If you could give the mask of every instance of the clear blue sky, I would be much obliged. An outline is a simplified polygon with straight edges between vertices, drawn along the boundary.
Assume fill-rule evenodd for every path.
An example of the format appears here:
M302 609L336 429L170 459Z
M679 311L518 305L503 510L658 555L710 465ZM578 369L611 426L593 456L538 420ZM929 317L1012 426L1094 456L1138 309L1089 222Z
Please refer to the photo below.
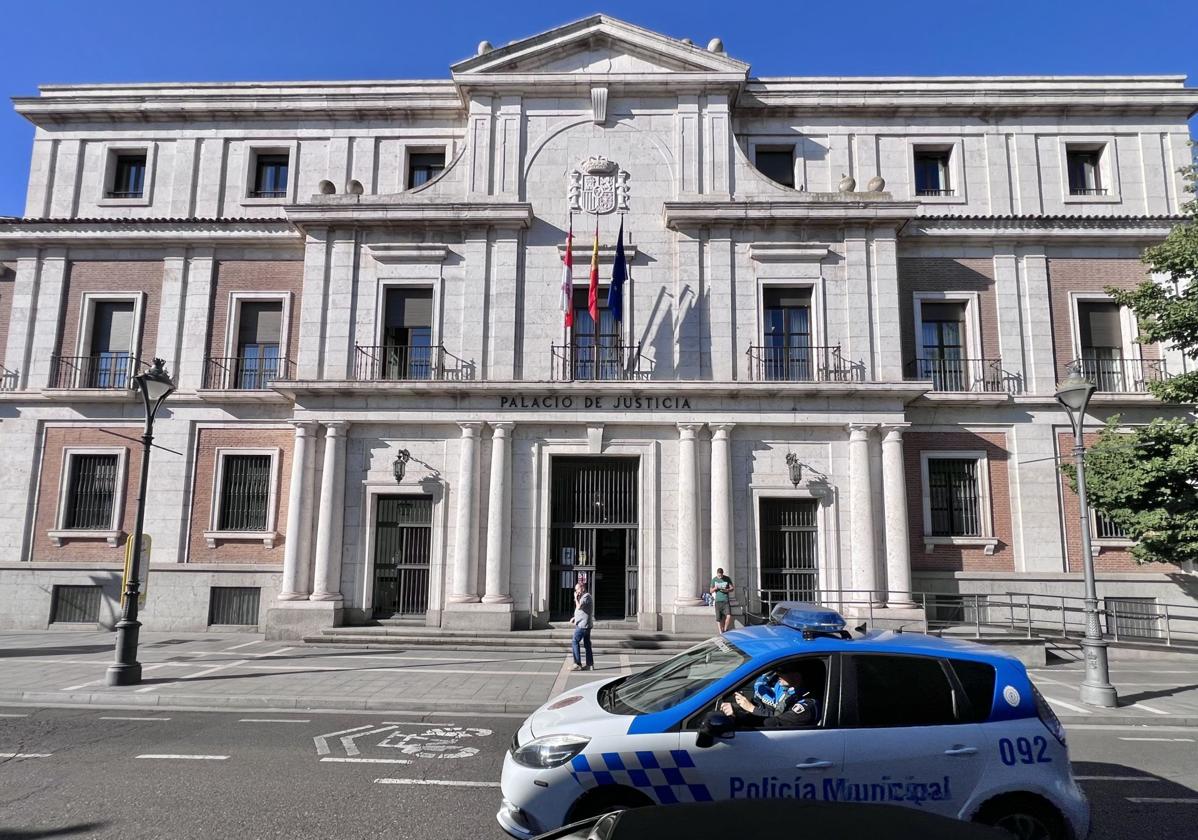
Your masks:
M575 2L518 2L470 0L407 2L205 0L201 2L126 0L115 5L86 0L7 0L3 5L0 92L7 96L35 94L38 84L94 82L447 78L449 63L470 56L482 38L499 45L599 11L701 45L718 34L732 56L750 63L755 75L1114 74L1184 74L1198 87L1198 0L1088 0L988 0L860 0L824 3L702 0ZM6 107L0 109L0 214L22 214L33 127Z

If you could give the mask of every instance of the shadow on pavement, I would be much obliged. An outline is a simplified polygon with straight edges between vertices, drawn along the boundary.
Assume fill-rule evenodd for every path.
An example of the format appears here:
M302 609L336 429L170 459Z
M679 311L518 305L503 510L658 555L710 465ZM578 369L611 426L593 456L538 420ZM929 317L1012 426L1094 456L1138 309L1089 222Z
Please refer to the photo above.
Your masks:
M1074 775L1091 803L1092 813L1092 826L1089 840L1123 840L1140 837L1178 838L1191 836L1198 792L1188 786L1129 766L1103 762L1073 762Z
M103 652L110 652L114 650L113 641L102 644L98 644L52 647L34 647L14 648L0 647L0 658L32 657L66 655L78 655ZM7 836L0 834L1 839Z
M41 838L66 837L92 833L106 826L107 822L89 822L58 828L54 828L30 830L13 830L0 827L0 840L35 840Z
M1198 689L1198 683L1186 685L1151 691L1139 692L1139 693L1123 695L1119 698L1120 706L1128 705L1134 703L1159 698L1173 696L1177 694Z

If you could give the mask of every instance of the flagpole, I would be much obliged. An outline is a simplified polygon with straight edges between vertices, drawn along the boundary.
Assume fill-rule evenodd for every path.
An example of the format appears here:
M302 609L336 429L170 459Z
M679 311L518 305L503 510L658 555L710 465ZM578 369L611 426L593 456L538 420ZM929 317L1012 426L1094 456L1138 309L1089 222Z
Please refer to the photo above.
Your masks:
M626 260L625 271L625 285L626 289L625 300L625 308L628 326L627 331L630 345L635 344L635 326L634 315L633 278L631 267L632 260ZM621 211L622 222L626 222L628 216L627 211ZM628 245L634 244L630 233L626 231Z

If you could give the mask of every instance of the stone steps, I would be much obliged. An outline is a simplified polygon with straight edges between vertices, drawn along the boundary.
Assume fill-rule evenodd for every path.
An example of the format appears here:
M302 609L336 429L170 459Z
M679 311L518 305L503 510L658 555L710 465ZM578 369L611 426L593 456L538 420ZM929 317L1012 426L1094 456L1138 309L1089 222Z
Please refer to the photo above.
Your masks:
M485 649L532 652L563 653L570 650L572 631L562 628L500 633L464 630L444 630L437 628L390 625L325 628L320 634L303 637L306 645L337 645L372 648L419 647ZM685 650L709 637L697 634L673 635L649 631L613 630L597 628L593 636L593 647L597 652L616 653L632 651L674 653Z

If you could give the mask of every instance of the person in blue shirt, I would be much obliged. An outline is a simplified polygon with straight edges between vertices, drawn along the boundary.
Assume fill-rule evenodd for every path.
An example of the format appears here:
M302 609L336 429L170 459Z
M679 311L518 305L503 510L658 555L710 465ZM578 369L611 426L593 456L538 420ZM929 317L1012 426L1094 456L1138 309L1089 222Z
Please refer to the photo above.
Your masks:
M754 683L754 698L750 699L738 691L733 697L735 704L728 702L722 703L719 711L736 718L739 728L803 728L817 725L820 717L819 704L811 694L803 688L803 676L799 670L782 668L774 675L772 694L768 689L768 684L762 681L772 674L764 674ZM757 702L760 687L762 700Z

